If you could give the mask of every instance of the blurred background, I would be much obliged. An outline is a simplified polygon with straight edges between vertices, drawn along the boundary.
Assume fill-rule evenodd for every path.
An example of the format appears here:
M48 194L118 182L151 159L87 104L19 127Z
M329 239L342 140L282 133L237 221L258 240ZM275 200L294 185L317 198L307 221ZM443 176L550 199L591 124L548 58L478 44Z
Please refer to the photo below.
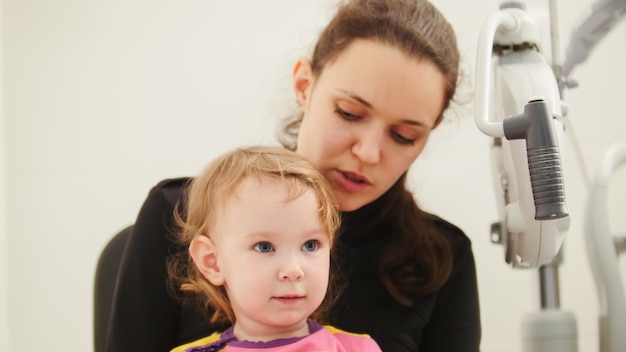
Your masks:
M235 0L227 1L193 0L178 1L150 0L1 0L0 188L0 351L88 351L93 349L93 292L95 267L101 251L114 234L133 222L150 188L163 178L195 175L215 156L234 147L251 144L277 144L275 133L280 119L295 112L295 97L291 88L291 72L296 59L310 54L315 39L336 8L336 0ZM466 73L461 92L467 104L455 107L444 124L437 129L422 156L411 170L410 183L421 206L461 227L471 239L477 263L483 331L482 352L520 351L522 316L539 309L539 290L536 270L514 270L505 263L503 247L490 243L489 225L498 219L489 159L490 139L474 125L472 99L476 49L480 30L487 17L499 8L500 1L478 0L463 4L453 0L432 0L455 27ZM572 216L560 272L561 308L577 316L579 351L598 352L598 300L585 249L583 222L588 195L587 180L594 175L607 148L615 141L626 141L626 20L609 33L584 64L573 72L580 87L566 91L570 124L563 147L568 203ZM557 1L560 43L563 54L573 30L590 10L593 0ZM609 203L611 228L626 232L626 169L615 173ZM548 0L525 1L527 8L540 22L549 41ZM577 156L574 135L582 153ZM626 263L620 262L622 273L626 272ZM550 45L543 45L549 58Z

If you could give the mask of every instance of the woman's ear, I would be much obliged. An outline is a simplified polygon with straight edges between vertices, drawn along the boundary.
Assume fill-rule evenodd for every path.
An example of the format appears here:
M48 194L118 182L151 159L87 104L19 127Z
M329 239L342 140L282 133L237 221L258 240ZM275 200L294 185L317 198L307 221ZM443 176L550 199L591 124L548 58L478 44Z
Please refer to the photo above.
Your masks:
M295 91L300 112L304 113L306 105L308 100L313 77L312 72L311 62L305 59L301 59L296 62L294 67L293 74L293 83Z
M213 241L208 237L203 235L195 237L192 241L189 248L189 252L196 266L200 272L209 282L215 286L219 286L224 285L225 280L219 267L217 258L216 247Z

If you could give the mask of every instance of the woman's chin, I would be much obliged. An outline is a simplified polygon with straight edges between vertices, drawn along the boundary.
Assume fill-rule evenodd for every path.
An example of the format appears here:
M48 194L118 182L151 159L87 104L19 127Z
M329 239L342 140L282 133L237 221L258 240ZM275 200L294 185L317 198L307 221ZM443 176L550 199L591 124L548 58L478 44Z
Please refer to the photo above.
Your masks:
M338 208L341 212L350 212L355 211L361 208L367 204L369 204L363 200L354 198L354 196L348 197L343 195L336 196L337 200Z

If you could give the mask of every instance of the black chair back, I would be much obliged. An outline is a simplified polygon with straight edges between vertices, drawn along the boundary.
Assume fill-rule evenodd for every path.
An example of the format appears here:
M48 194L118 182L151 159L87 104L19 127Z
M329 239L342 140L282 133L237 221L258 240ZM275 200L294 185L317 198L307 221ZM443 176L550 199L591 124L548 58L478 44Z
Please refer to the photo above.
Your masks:
M110 240L103 250L99 258L96 269L94 295L94 352L104 352L110 313L120 264L127 240L134 225L130 225L119 232Z

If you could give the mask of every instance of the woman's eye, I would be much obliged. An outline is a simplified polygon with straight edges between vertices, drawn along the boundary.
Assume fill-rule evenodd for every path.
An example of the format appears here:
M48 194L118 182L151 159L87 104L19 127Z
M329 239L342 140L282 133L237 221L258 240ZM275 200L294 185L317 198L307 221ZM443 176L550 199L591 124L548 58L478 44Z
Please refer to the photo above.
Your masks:
M308 241L307 241L303 244L302 249L304 251L314 251L318 249L319 244L317 240L310 240Z
M259 242L254 246L254 250L264 253L273 251L273 245L268 242Z
M403 136L397 132L393 131L391 133L393 138L399 143L401 144L410 145L414 145L415 143L415 139L410 139Z
M334 111L338 114L343 118L346 120L351 121L356 121L360 119L361 117L357 115L353 114L339 108L338 108Z

